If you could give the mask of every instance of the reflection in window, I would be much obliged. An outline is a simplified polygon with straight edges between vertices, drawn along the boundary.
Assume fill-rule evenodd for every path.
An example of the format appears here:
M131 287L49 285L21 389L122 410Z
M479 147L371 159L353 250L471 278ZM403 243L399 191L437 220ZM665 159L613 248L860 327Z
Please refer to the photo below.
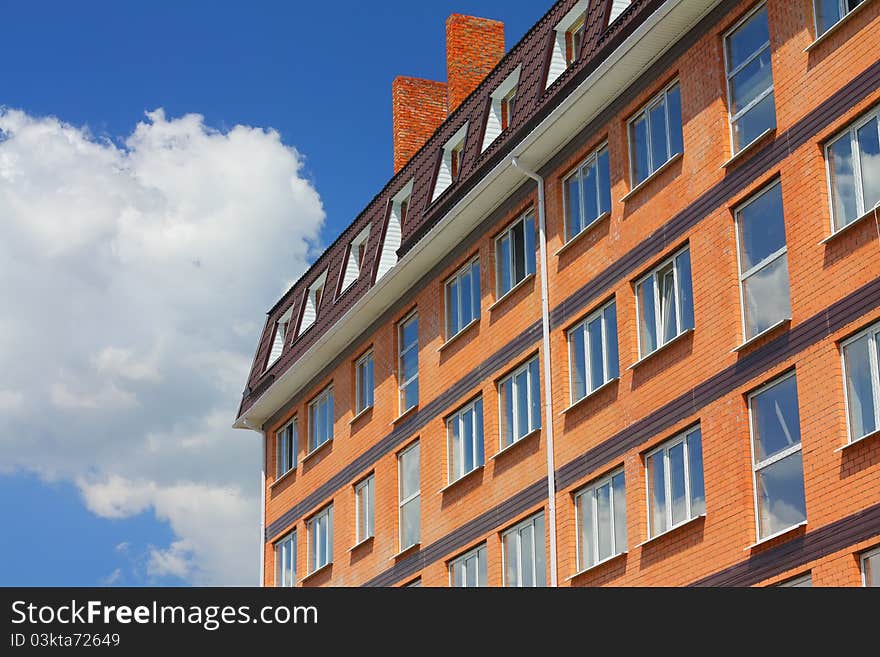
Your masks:
M276 568L275 583L275 587L293 587L296 583L296 553L297 549L296 532L293 531L276 543L274 551Z
M449 563L450 587L485 587L487 583L486 545L484 544L459 557Z
M811 573L807 573L807 574L784 581L776 585L779 587L812 587L812 582Z
M536 356L500 381L498 385L501 427L500 432L501 449L507 447L541 427L540 407L539 368L538 356Z
M532 215L527 215L512 224L496 238L496 271L497 297L500 298L528 276L535 273L536 259L535 227Z
M399 487L399 500L400 552L420 542L420 447L418 441L398 455Z
M876 324L865 331L843 343L842 348L847 409L850 441L854 441L880 430L880 363L880 324Z
M504 567L504 587L546 587L545 542L545 533L544 514L540 513L505 532L502 536Z
M418 315L413 313L398 324L398 371L399 393L399 406L401 415L418 404L419 396L418 367Z
M297 466L296 462L298 446L298 441L297 420L295 418L276 433L276 480Z
M484 464L483 425L483 415L482 398L478 398L461 409L447 419L448 459L448 482L451 483Z
M831 188L831 200L833 223L833 230L839 230L861 217L880 204L880 110L875 109L867 116L862 118L829 143L825 150Z
M640 356L643 358L688 330L694 328L692 282L689 249L685 248L642 279L636 285Z
M874 549L862 555L861 560L863 583L865 587L880 587L880 549Z
M309 574L333 562L333 535L332 504L310 519L307 524L309 537Z
M331 385L315 398L308 406L309 432L309 452L313 451L334 437L334 404L333 389Z
M578 548L578 570L582 571L626 551L627 545L625 491L625 478L622 470L599 480L577 494L575 499Z
M371 475L355 486L356 544L359 544L374 535L374 475Z
M649 177L675 155L683 152L681 101L679 83L675 82L655 98L629 121L630 159L632 187L638 185Z
M616 303L612 301L569 330L567 336L569 347L570 379L570 400L572 404L585 397L605 384L619 376L619 367L617 334Z
M356 395L355 412L359 413L373 406L374 400L374 361L372 349L356 362Z
M667 442L646 456L649 517L649 537L654 537L705 513L705 501L700 427L698 427Z
M752 394L749 399L753 453L754 484L755 488L758 541L805 522L806 516L796 375L792 373Z
M816 24L817 38L826 32L866 0L814 0L814 5L816 17Z
M611 196L609 158L607 146L604 146L596 152L590 155L564 183L564 195L566 230L566 240L570 240L592 224L601 216L611 211Z
M476 259L466 265L447 281L445 286L446 340L450 339L480 316L480 269L479 260Z
M739 257L740 285L745 340L750 339L783 320L791 317L787 252L781 188L781 183L777 182L736 210L737 241Z

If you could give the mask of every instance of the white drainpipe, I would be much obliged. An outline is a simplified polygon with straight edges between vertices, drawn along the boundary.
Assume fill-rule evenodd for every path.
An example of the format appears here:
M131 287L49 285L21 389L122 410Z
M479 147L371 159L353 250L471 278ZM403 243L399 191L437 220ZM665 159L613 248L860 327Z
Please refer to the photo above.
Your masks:
M541 288L543 363L544 385L544 410L546 433L546 453L547 469L550 582L551 587L557 587L556 498L553 432L552 390L549 312L549 301L545 211L544 179L535 172L524 167L515 155L511 159L512 165L537 183L538 195L538 216Z
M260 503L261 507L260 518L259 538L260 558L259 560L260 568L259 580L261 588L266 586L265 577L265 535L266 517L265 513L266 505L266 499L265 495L266 487L266 432L250 424L247 419L242 422L260 435L261 443L261 448Z

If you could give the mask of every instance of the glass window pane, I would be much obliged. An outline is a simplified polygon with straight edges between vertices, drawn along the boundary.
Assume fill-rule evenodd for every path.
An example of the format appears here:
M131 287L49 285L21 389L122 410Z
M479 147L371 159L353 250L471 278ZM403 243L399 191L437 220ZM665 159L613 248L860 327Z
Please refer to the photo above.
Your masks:
M449 443L449 451L450 477L452 482L462 476L461 448L462 448L458 416L455 416L448 421Z
M533 216L527 216L524 221L525 256L526 268L526 275L535 273L536 269L536 258L535 225Z
M731 90L730 109L731 114L735 115L752 102L762 93L773 85L771 68L770 49L765 50L731 78L730 85Z
M669 146L670 156L679 153L683 153L683 124L681 110L680 88L677 84L667 92L667 107L669 131L670 142Z
M400 549L404 549L413 545L420 541L420 498L416 497L404 505L402 510L403 520L402 544Z
M420 447L418 443L400 456L401 477L401 499L405 499L418 492L420 487L419 455Z
M536 358L529 363L529 367L531 392L531 406L530 410L531 414L529 430L541 428L541 406L539 366L538 358Z
M528 424L529 414L528 395L528 374L527 370L523 370L514 376L514 383L516 394L516 439L521 438L529 431Z
M579 568L583 569L595 564L595 554L593 542L594 536L593 499L592 490L578 496L578 528Z
M776 126L774 94L772 92L738 118L734 124L734 152L738 152L745 146L749 144L767 130Z
M418 405L419 395L419 386L418 379L415 379L404 388L403 403L404 408L401 410L406 410L415 406Z
M640 339L640 351L642 356L652 352L657 349L656 316L654 290L654 277L650 276L637 286Z
M519 559L518 548L518 536L516 532L505 533L504 542L505 574L505 586L518 586Z
M475 403L474 407L475 419L475 432L474 436L475 450L475 464L478 466L484 464L484 443L483 420L483 409L482 400L478 399Z
M462 416L462 454L463 458L462 469L462 473L470 472L475 466L473 458L474 450L473 440L474 438L474 431L473 410L468 410Z
M864 206L866 210L874 208L880 201L880 133L878 133L878 120L875 118L858 130L857 135L859 151Z
M634 180L632 184L636 185L645 180L651 173L649 161L647 129L647 122L643 117L630 124L631 163Z
M461 311L458 328L461 328L469 323L473 318L473 312L472 301L473 297L472 286L472 282L470 268L461 276L459 295L460 299Z
M521 557L522 563L521 571L522 575L521 579L520 586L525 587L532 587L535 585L534 580L534 565L533 558L534 554L533 545L533 527L527 524L520 532Z
M472 264L471 271L471 297L472 313L471 318L474 319L480 316L481 297L480 286L480 266L478 261Z
M863 560L864 578L865 586L870 587L880 587L880 552L874 552L872 555L866 556Z
M684 443L679 443L668 450L671 500L672 524L676 525L683 522L688 519L684 462Z
M498 266L499 286L499 294L503 295L513 287L511 265L510 237L507 234L498 241L497 266Z
M650 127L652 171L656 170L666 162L669 157L668 152L665 99L648 110Z
M750 338L791 316L787 254L783 254L770 264L750 275L742 282L746 339Z
M625 499L625 478L624 473L620 472L612 477L613 498L614 506L614 529L615 555L624 552L627 548L626 502Z
M747 21L728 37L726 42L729 70L734 70L744 62L751 55L769 41L769 32L766 7L763 7L751 16Z
M651 535L654 536L668 530L666 506L666 485L664 452L660 450L648 458L648 487Z
M545 531L544 518L543 513L534 519L534 544L535 566L535 586L543 587L546 586L545 542Z
M597 178L598 174L595 161L590 165L583 168L583 185L584 195L583 199L584 213L584 225L587 226L591 224L595 221L599 214L598 182Z
M874 387L880 387L880 382L872 379L869 350L870 346L869 335L865 335L857 340L846 345L843 350L844 356L850 431L850 440L856 440L877 430L877 410L874 403Z
M514 418L513 411L514 407L512 389L512 378L508 378L501 383L499 392L500 396L501 414L501 430L502 446L510 446L514 441Z
M751 398L756 461L760 462L775 454L801 442L796 379L793 375Z
M478 565L478 577L477 586L483 587L487 586L487 569L486 548L482 546L478 551L477 555Z
M459 301L458 280L452 280L447 284L446 289L447 332L448 336L454 335L458 330L460 325L458 313Z
M403 325L402 332L402 337L403 349L416 344L418 339L418 322L417 318L413 318Z
M849 132L832 144L828 150L829 165L832 193L832 203L836 229L841 228L849 224L859 216L858 204L857 200L854 165L852 157L852 146Z
M839 21L841 17L840 12L840 0L815 0L816 18L818 29L818 36L822 34Z
M518 283L526 276L526 269L525 254L526 250L524 232L524 221L520 221L511 228L513 255L513 265L514 281Z
M604 318L605 324L604 328L606 344L607 375L609 380L619 376L619 364L617 334L616 303L612 303L604 309Z
M696 430L687 437L688 460L690 485L691 509L692 516L695 517L705 513L705 501L701 436L700 430Z
M781 185L777 184L740 209L737 213L741 267L743 274L786 246L786 242Z
M662 270L659 274L660 283L661 325L661 333L664 344L678 335L679 331L678 327L674 272L672 267Z
M609 153L607 147L598 154L597 161L598 182L599 194L599 207L600 213L610 212L611 208L611 193L610 174Z
M801 452L796 452L756 472L756 483L758 494L759 538L765 537L804 521L806 517L802 460Z
M581 220L580 201L580 187L579 172L566 180L565 191L565 203L567 234L569 239L579 233L583 228Z
M600 561L609 557L612 555L612 526L611 503L611 489L610 484L606 484L596 489L598 523L598 558Z
M586 394L586 363L585 340L585 333L582 325L572 330L569 337L571 376L571 384L572 388L571 395L573 401L583 398Z
M602 317L600 316L593 320L588 326L590 350L590 389L594 390L601 386L605 382L602 331Z
M682 331L694 328L694 307L692 285L692 275L689 249L676 256L675 263L677 278L679 304L680 330Z
M463 586L461 574L461 562L457 560L450 564L451 587L459 587Z
M475 555L464 559L465 573L465 585L469 587L475 587L477 584L477 560Z

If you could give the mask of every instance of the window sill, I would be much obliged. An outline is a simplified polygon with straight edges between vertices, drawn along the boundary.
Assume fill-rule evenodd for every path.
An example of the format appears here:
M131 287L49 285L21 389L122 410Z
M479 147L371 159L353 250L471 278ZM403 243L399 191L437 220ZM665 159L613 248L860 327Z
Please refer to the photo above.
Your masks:
M788 327L791 322L791 318L784 318L755 335L731 350L731 353L737 353L745 350L752 345L763 338L779 330L783 327Z
M860 444L870 439L880 436L880 428L859 438L851 441L844 445L834 450L834 454L843 451Z
M554 253L554 256L559 256L565 252L571 247L581 240L583 236L591 232L601 221L610 216L610 212L606 211L598 216L596 219L577 234L571 238Z
M302 461L303 465L315 455L322 451L325 447L333 442L333 438L330 438L324 442L320 445L315 448L303 457Z
M394 426L398 424L406 418L415 413L418 409L418 403L405 411L391 422L391 426Z
M683 153L678 153L673 156L657 169L653 172L644 180L639 183L634 187L624 196L620 200L621 203L625 203L655 179L667 169L683 157Z
M872 216L876 219L878 214L880 211L880 204L871 209L861 216L855 219L845 226L837 230L827 237L819 242L819 245L826 245L829 243L834 241L840 235L848 231L853 227L861 224L868 218Z
M495 302L488 307L488 312L492 311L503 302L513 295L515 291L522 287L535 278L535 274L531 273L496 300Z
M349 421L349 425L352 425L368 414L373 409L373 405L371 405L366 407L353 416L351 420Z
M805 520L782 530L776 532L746 547L743 551L748 551L794 531L807 525L807 521Z
M756 137L744 147L740 149L737 153L733 155L718 168L722 169L726 169L736 163L750 153L769 135L776 132L776 127L772 127L764 131Z
M420 541L401 550L391 557L388 561L397 561L402 557L416 551L420 550Z
M803 50L803 52L808 53L810 52L827 39L827 38L838 30L840 26L846 22L870 2L864 2L849 12L849 13L818 37Z
M648 354L644 356L626 368L628 370L632 370L634 369L643 363L653 358L657 354L663 351L668 347L678 342L686 336L694 333L695 329L689 328Z
M369 544L373 543L374 539L374 536L370 536L357 543L349 549L349 553L352 553Z
M572 403L566 408L559 413L559 416L563 416L575 409L597 395L606 388L619 381L619 377L614 377L589 393L583 397Z
M519 445L534 436L540 434L541 429L540 427L533 430L509 445L503 448L490 457L491 461L501 457L511 451Z
M439 490L437 494L443 494L460 483L466 479L470 478L475 473L483 470L485 466L482 464L475 467L470 471L466 473L454 481L448 484Z
M303 584L309 580L324 572L328 570L332 567L333 563L334 562L330 561L317 569L309 573L299 580L299 584Z
M566 578L565 581L570 581L599 568L606 564L627 554L627 549L614 555L608 557L603 560L598 562L571 575Z
M270 490L274 488L282 483L286 480L292 477L293 474L297 471L297 467L295 466L289 470L279 477L274 480L269 486Z
M685 527L693 525L706 518L706 514L702 513L690 519L684 521L644 541L635 547L643 547L653 543Z
M444 350L457 340L461 336L467 332L473 327L479 324L480 317L478 316L472 320L458 331L457 333L448 339L436 350L441 353Z

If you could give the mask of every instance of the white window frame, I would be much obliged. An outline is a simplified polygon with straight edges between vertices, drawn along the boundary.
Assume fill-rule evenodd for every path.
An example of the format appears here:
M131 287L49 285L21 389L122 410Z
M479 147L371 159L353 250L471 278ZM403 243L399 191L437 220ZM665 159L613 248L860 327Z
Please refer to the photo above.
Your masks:
M693 513L693 493L690 474L690 449L689 440L695 433L700 433L701 451L702 455L702 431L700 425L695 425L659 445L646 453L644 458L645 469L648 539L656 538L677 528L697 518L705 515L705 510L699 514ZM666 528L661 531L656 531L652 525L650 471L650 458L661 452L664 453L663 465L664 469L666 516ZM673 525L672 499L669 452L673 448L681 444L683 447L686 514L685 519ZM705 481L704 477L703 493L705 502ZM699 466L703 468L702 458Z
M482 412L477 412L478 402L482 410L482 396L478 396L466 404L446 419L447 449L447 480L450 485L484 465L485 449L484 444L482 452L478 450L478 442L485 440ZM474 433L471 437L473 466L471 470L464 471L464 416L469 413L473 415L472 428ZM453 439L452 426L453 422L458 424L459 438L459 455L453 455ZM454 474L454 468L455 458L462 462L462 472L457 478ZM479 436L476 429L478 421L480 426Z
M862 587L869 587L867 577L868 573L866 568L868 559L876 557L880 557L880 546L871 548L860 553L859 557L860 571L862 583Z
M356 545L357 545L375 536L375 478L374 474L370 474L354 486L355 498L355 523ZM363 514L364 524L363 528L361 525L363 504L366 504L366 512Z
M308 437L309 455L325 444L333 440L334 436L334 418L335 412L333 394L333 385L332 383L325 388L308 403L307 413L308 417ZM318 406L329 401L330 405L330 416L328 426L328 435L322 440L318 441L318 436L316 435L315 410Z
M782 534L803 523L803 521L764 536L761 535L761 525L758 500L759 490L757 484L758 472L768 467L787 457L802 451L802 439L797 443L759 462L756 461L755 437L755 421L752 400L759 395L791 378L796 379L796 370L791 370L762 385L747 395L747 404L749 421L752 474L754 515L757 541L762 542Z
M614 305L616 317L616 299L612 299L598 308L566 331L566 339L568 351L568 359L570 402L571 406L586 398L609 383L619 378L619 353L618 357L618 372L612 376L609 370L609 356L611 349L609 342L609 331L614 337L614 350L618 351L617 326L609 327L606 320L605 311ZM593 389L591 383L591 359L590 338L587 326L598 318L601 319L602 327L603 383ZM575 398L574 374L575 370L573 340L576 331L582 331L584 335L585 353L584 371L585 395Z
M515 108L515 98L517 94L519 78L522 66L518 65L498 86L491 94L482 143L481 152L486 150L510 125L512 114L511 109ZM503 121L506 113L507 124Z
M763 1L757 4L729 29L724 34L722 40L722 46L726 79L727 103L727 111L729 123L729 131L731 147L731 153L735 155L743 151L754 141L744 144L737 148L735 138L735 123L768 96L774 94L775 84L772 71L772 57L771 60L771 79L769 87L736 113L732 115L733 91L731 83L733 78L772 45L769 36L769 15L768 19L768 41L755 51L743 62L734 69L730 70L727 51L727 41L735 32L746 24L757 12L766 7L766 2Z
M506 375L498 380L496 387L499 411L499 452L510 447L526 437L541 429L541 418L539 413L538 426L531 426L532 406L533 402L532 391L533 385L531 380L532 376L530 365L534 362L538 362L538 368L540 377L540 356L536 354ZM509 380L511 384L511 394L514 401L513 406L512 433L513 439L509 445L505 444L505 438L500 429L503 425L503 417L504 411L501 390L503 384ZM519 406L516 402L518 389L517 376L526 371L526 393L528 430L518 437L520 417L518 418L517 410ZM540 380L536 386L540 397Z
M414 381L418 381L419 373L419 365L418 361L419 351L418 326L416 333L416 341L411 345L404 347L403 342L404 329L410 322L414 321L418 322L418 311L414 310L397 323L398 363L398 391L399 409L400 417L411 409L418 406L418 400L412 406L404 407L406 396L405 392L408 385ZM403 363L404 356L414 349L417 361L415 374L407 380L402 380L404 370Z
M417 440L402 450L397 454L398 470L398 497L399 501L398 522L399 530L398 534L399 552L402 552L416 545L420 545L421 535L421 507L420 500L421 478L421 465L420 442ZM402 497L403 491L403 459L406 454L414 450L419 448L419 486L417 490L405 498ZM408 545L405 545L404 516L404 509L406 505L419 498L420 509L419 518L419 540Z
M749 335L748 328L746 324L746 308L745 285L746 281L759 272L774 264L782 258L787 256L787 234L785 244L782 248L771 254L744 272L742 268L742 247L740 233L740 218L743 210L776 187L780 187L780 199L782 194L781 179L777 178L752 195L745 201L736 207L734 212L735 234L737 253L737 268L738 274L741 317L741 328L744 341L752 340L768 330L759 331L753 335ZM791 316L783 318L779 321L790 320ZM788 279L790 299L790 273ZM785 230L784 211L782 221ZM788 273L788 267L786 263L786 270Z
M829 197L829 205L831 216L831 227L832 235L846 228L871 212L880 208L880 200L871 208L866 207L862 177L862 159L859 154L858 131L873 120L877 122L878 132L880 132L880 106L877 106L828 140L824 147L826 173ZM857 215L847 224L839 225L834 200L835 196L832 179L830 149L839 141L848 137L850 147L850 151L853 161L853 167L856 207Z
M807 571L807 572L780 582L775 585L777 587L787 588L800 587L812 587L812 571Z
M522 537L522 530L528 527L532 527L532 561L531 565L534 585L533 587L538 588L539 584L537 556L539 548L544 555L545 571L541 576L546 587L546 520L543 510L501 532L503 586L511 588L520 588L523 580ZM507 564L508 558L506 546L506 537L512 534L516 535L517 557L517 583L513 584L507 581ZM545 526L539 540L535 525L539 518Z
M275 433L276 474L276 480L280 478L297 467L298 449L298 428L297 423L298 417L295 417L287 423ZM291 453L291 462L285 467L283 455L284 451L283 441L287 439L286 432L290 429Z
M373 407L375 400L375 361L372 347L355 361L355 414L357 415ZM361 372L366 366L369 361L370 367L370 385L369 390L363 389ZM369 396L369 403L366 403L367 392Z
M845 409L846 413L847 429L849 444L857 442L880 431L880 356L878 352L880 348L880 322L876 322L840 343L840 353L843 376ZM854 437L851 419L848 377L848 373L844 351L846 347L864 337L868 337L869 347L869 366L871 375L875 420L875 430L862 436Z
M840 13L840 18L823 32L819 32L820 28L818 21L818 17L817 2L822 0L812 0L814 20L814 32L816 40L833 29L839 24L844 21L847 17L858 9L869 0L863 0L852 9L847 9L847 0L838 0L838 5Z
M285 587L284 581L288 570L290 571L289 586L294 588L297 584L296 574L297 558L297 533L295 529L274 543L275 571L274 587ZM284 555L285 549L290 556L292 564L284 559Z
M598 222L601 218L610 213L610 209L601 212L588 223L585 215L584 196L583 171L595 166L597 184L596 191L597 208L601 210L602 206L601 198L602 194L599 177L599 158L604 153L610 157L607 141L600 145L575 167L573 171L563 179L562 187L563 191L563 218L565 241L566 245ZM579 197L578 220L580 228L577 232L570 232L572 227L569 217L568 196L567 192L569 183L574 178L578 179ZM610 197L610 160L609 158L609 195Z
M449 586L453 588L455 579L454 572L455 569L460 569L460 579L463 583L458 588L483 587L487 586L487 582L480 582L480 566L482 562L483 571L487 573L487 542L483 543L460 555L449 562L448 566ZM476 584L472 584L467 581L467 560L476 559L476 566L477 580Z
M294 306L293 303L289 309L276 321L272 344L267 360L265 369L268 370L282 355L287 342L287 338L290 333L290 324Z
M529 271L529 256L526 235L527 225L526 220L531 219L532 230L535 231L535 222L531 209L504 228L494 239L495 266L496 300L500 300L509 294L528 278L535 275L535 271ZM523 228L524 268L524 275L522 279L515 281L515 255L513 245L512 231L518 224L522 224ZM509 289L502 292L501 262L501 243L504 238L508 238L511 243L509 264L511 275L511 285ZM533 244L537 242L537 235L533 235Z
M614 492L613 478L620 474L624 475L623 491L625 500L626 488L626 481L624 469L620 467L593 481L576 492L574 497L576 563L579 573L607 562L627 552L628 548L627 543L629 539L626 524L627 520L626 509L624 504L624 527L625 537L623 546L617 546ZM607 484L609 486L610 534L612 546L610 555L600 560L598 558L599 551L598 540L599 532L597 531L599 519L596 491ZM598 559L592 564L582 564L580 547L582 530L581 526L580 499L586 499L591 505L593 525L590 532L593 544L593 553Z
M648 273L637 280L634 286L636 301L636 318L637 338L640 360L656 352L679 337L692 328L683 328L682 316L681 294L680 290L681 284L677 261L678 256L690 250L689 244L675 252L651 269ZM665 269L672 264L674 283L674 291L676 307L676 320L678 328L676 335L669 339L664 341L660 297L659 272ZM657 345L655 349L646 353L642 344L641 327L641 316L642 312L639 296L639 289L644 282L653 277L655 278L654 285L655 328L657 339ZM693 299L693 281L691 280L691 295ZM691 276L693 276L693 263L691 259Z
M677 77L656 94L627 120L626 130L629 149L629 177L631 191L645 183L678 154L672 152L668 96L670 91L678 85L680 104L682 105L680 81ZM663 101L666 133L667 157L663 162L655 168L652 161L653 150L652 145L650 112L661 100ZM633 147L637 146L633 140L634 131L632 127L639 119L644 119L646 123L646 146L648 155L647 159L649 170L645 178L640 181L636 181L635 174L636 152ZM682 134L682 152L684 151L683 138ZM680 126L683 132L683 126Z
M315 514L307 522L308 544L308 555L309 575L333 563L333 504L331 503ZM322 537L316 533L320 528L323 533L323 543L317 543ZM319 557L323 557L323 561L319 563ZM322 526L320 521L324 521Z
M450 340L474 323L479 321L481 314L481 297L480 262L478 254L462 267L444 283L444 302L445 318L446 340ZM476 283L477 290L476 303L472 297L472 311L475 315L465 323L462 319L462 279L466 273L470 273L471 287ZM452 331L450 309L450 287L453 283L457 283L457 291L456 307L459 326ZM469 289L467 293L473 295L473 289ZM476 271L476 282L474 278L474 271Z

